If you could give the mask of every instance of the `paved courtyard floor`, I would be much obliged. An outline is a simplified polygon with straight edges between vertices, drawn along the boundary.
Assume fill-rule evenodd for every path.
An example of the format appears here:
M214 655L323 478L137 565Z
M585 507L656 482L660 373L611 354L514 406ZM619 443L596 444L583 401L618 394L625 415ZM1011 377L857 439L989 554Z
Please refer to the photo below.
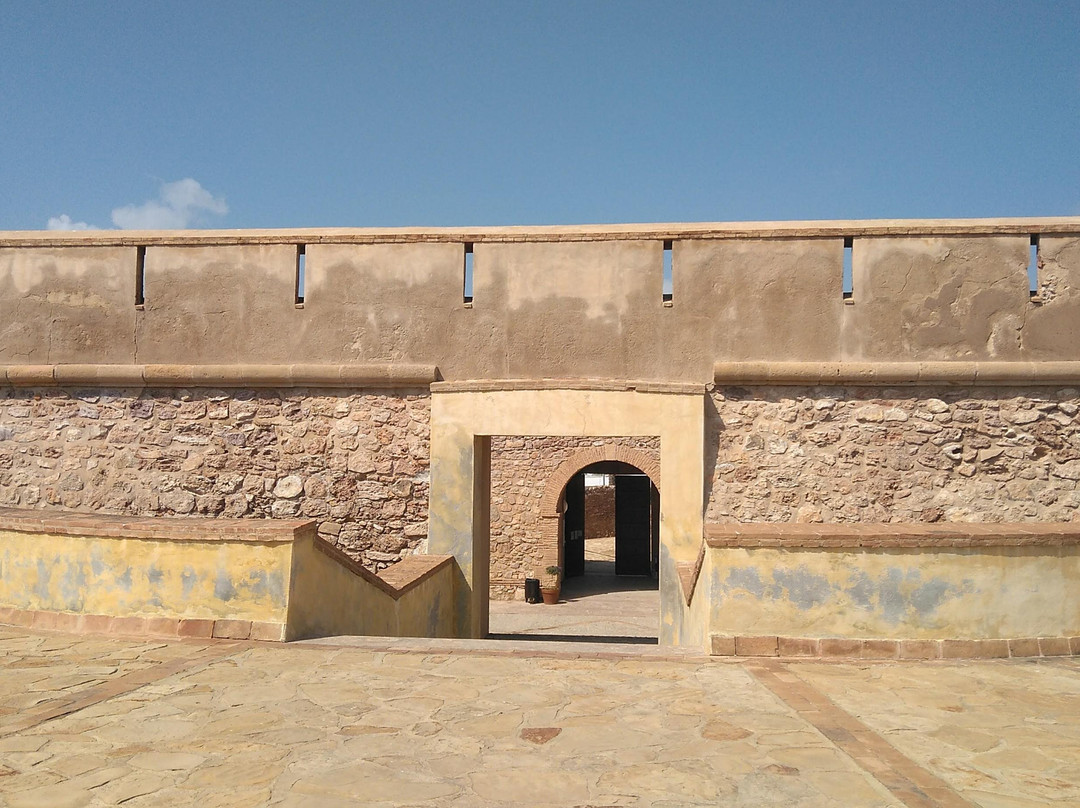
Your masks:
M962 662L793 662L772 659L733 661L673 654L659 647L540 642L341 639L331 642L284 645L221 641L163 641L42 633L0 626L0 803L7 806L345 806L982 806L986 808L1080 804L1080 659Z
M613 562L586 560L587 575L566 579L563 584L559 604L530 604L523 601L491 601L490 606L490 632L497 637L504 638L527 636L563 639L589 637L640 644L656 644L659 630L660 597L656 582L648 578L615 576Z

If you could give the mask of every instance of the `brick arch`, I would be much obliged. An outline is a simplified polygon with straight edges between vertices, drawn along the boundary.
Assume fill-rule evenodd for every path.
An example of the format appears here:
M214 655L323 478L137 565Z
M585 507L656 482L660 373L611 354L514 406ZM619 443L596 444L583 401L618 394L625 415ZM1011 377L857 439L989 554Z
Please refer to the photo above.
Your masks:
M578 451L557 467L548 479L540 504L540 516L547 519L558 518L561 514L561 506L563 492L568 482L584 468L595 463L609 461L617 461L633 465L647 475L658 490L661 490L660 466L658 461L649 454L641 450L616 445L591 447Z

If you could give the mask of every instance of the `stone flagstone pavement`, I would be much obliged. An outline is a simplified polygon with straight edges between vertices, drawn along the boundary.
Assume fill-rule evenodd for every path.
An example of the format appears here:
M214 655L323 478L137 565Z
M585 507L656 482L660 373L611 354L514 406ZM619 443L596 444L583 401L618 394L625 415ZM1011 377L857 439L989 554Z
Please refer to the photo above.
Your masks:
M54 634L0 626L0 804L14 808L101 806L440 806L944 806L994 808L1080 804L1080 659L906 662L851 662L709 659L652 647L574 643L363 639L287 646L223 641L170 641Z

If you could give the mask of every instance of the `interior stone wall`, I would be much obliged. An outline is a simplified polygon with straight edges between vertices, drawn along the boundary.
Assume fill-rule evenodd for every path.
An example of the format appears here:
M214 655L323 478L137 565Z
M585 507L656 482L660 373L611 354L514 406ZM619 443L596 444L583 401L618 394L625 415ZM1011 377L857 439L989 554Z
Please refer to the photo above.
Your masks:
M925 522L948 521L1009 522L1080 522L1080 391L1072 388L1024 389L1011 388L939 389L724 387L711 393L706 416L707 522Z
M588 486L585 491L585 539L613 537L615 528L615 486Z
M524 598L524 578L542 576L544 567L549 563L541 527L541 500L552 474L564 462L580 450L602 446L620 446L645 452L659 461L660 445L658 437L624 437L590 438L539 436L518 437L496 436L491 438L491 545L490 590L492 599L503 600Z
M0 505L145 516L174 514L259 518L309 518L317 520L320 533L371 569L381 568L420 547L427 534L430 396L426 390L191 390L175 389L119 390L21 389L0 387Z

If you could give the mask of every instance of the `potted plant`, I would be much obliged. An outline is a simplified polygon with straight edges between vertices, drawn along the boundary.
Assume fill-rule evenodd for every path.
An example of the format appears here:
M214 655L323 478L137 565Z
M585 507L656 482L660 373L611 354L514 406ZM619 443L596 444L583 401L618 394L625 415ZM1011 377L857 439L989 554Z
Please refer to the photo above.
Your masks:
M561 575L562 571L560 567L556 565L551 565L546 568L547 577L542 584L541 589L542 598L544 603L549 605L557 603L560 597L561 581Z

